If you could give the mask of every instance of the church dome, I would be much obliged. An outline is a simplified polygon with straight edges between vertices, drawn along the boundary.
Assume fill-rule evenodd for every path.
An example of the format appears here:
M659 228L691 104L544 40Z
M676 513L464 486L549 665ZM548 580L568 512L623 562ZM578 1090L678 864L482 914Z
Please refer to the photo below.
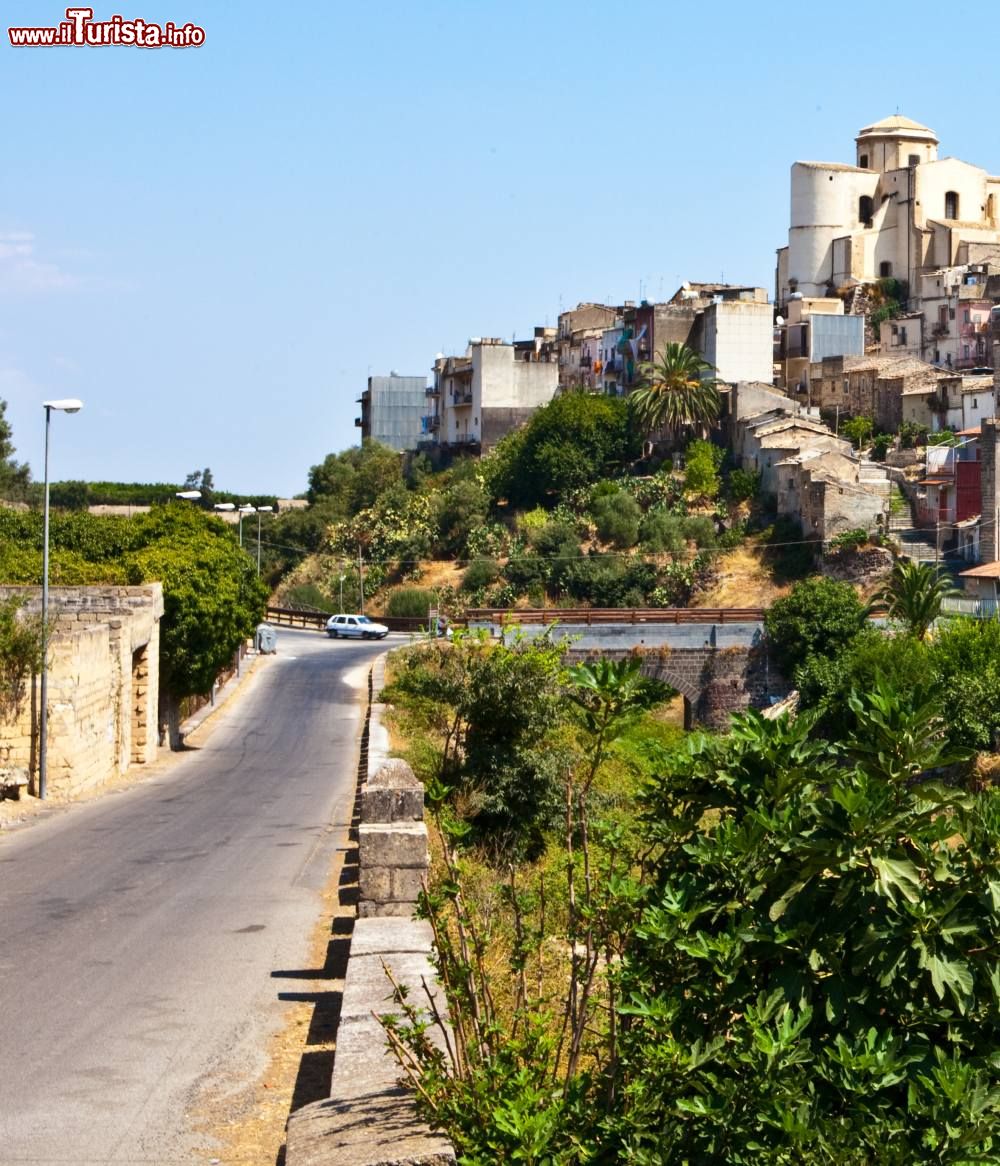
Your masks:
M900 138L909 141L918 141L938 144L938 138L933 130L913 120L897 114L881 120L861 129L856 139L859 143L864 140L875 138Z

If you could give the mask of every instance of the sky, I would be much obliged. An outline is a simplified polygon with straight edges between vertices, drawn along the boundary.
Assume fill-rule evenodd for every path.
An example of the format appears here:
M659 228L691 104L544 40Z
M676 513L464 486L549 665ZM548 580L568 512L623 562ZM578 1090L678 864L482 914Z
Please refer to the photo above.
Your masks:
M945 154L1000 172L1000 122L957 96L955 77L930 65L941 5L915 1L891 24L844 6L781 8L718 0L709 6L637 1L621 7L575 0L394 0L267 4L251 0L96 1L94 21L123 18L204 28L202 47L145 49L124 46L13 48L6 28L58 24L66 9L48 0L5 0L0 45L0 106L4 111L4 161L0 192L0 386L19 459L43 477L44 400L79 396L82 412L52 417L50 472L53 480L177 481L208 466L219 490L291 496L306 489L309 466L359 441L357 400L370 374L427 375L437 352L463 352L470 336L524 337L579 301L669 298L685 279L773 286L775 249L787 242L790 164L797 159L853 161L857 130L897 111L937 130ZM981 8L959 2L948 10L950 27L981 27Z

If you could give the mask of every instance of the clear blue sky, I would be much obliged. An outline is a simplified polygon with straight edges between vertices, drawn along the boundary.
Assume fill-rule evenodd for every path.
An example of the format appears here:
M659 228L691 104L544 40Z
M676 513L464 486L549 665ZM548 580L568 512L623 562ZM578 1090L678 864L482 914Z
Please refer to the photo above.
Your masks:
M369 373L427 374L436 351L462 351L470 335L522 336L580 300L669 297L683 279L773 284L774 251L787 237L789 166L795 158L852 161L853 137L861 126L898 110L936 129L945 153L1000 171L1000 133L993 118L955 97L955 76L931 64L941 4L913 3L877 46L880 21L848 6L791 9L729 2L688 6L640 0L624 6L556 0L448 0L290 3L96 0L95 20L113 15L205 27L204 48L150 51L124 47L13 49L6 26L56 24L66 4L16 0L4 4L0 106L4 111L4 178L0 193L0 383L19 456L42 477L43 398L79 395L86 410L53 422L52 475L56 478L177 481L208 465L220 489L288 494L304 490L309 466L357 441L355 402ZM961 4L948 17L961 28Z

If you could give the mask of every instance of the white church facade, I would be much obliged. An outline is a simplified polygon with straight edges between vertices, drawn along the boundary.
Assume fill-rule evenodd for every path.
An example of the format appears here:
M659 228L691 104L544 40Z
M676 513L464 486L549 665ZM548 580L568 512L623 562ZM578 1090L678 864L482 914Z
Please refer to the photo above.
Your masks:
M898 114L863 128L856 138L855 164L798 161L791 167L791 213L787 246L778 249L775 298L781 312L786 310L790 298L844 295L851 288L890 277L907 285L910 309L939 325L937 299L948 302L942 291L965 281L966 273L1000 264L1000 178L977 166L950 157L938 158L938 139L933 130Z

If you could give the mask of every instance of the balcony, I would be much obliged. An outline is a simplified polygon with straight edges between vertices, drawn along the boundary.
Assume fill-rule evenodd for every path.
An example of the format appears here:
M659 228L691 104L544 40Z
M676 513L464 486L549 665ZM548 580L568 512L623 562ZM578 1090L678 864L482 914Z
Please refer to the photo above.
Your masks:
M426 415L421 418L421 428L423 433L431 433L437 431L440 425L440 417L435 414L431 415Z
M439 396L440 390L436 385L429 385L425 387L425 397L435 397Z
M471 389L466 390L457 390L453 392L452 397L453 404L457 406L472 404L473 396Z
M358 417L354 419L354 423L355 427L362 428L363 426L363 422L362 418Z

